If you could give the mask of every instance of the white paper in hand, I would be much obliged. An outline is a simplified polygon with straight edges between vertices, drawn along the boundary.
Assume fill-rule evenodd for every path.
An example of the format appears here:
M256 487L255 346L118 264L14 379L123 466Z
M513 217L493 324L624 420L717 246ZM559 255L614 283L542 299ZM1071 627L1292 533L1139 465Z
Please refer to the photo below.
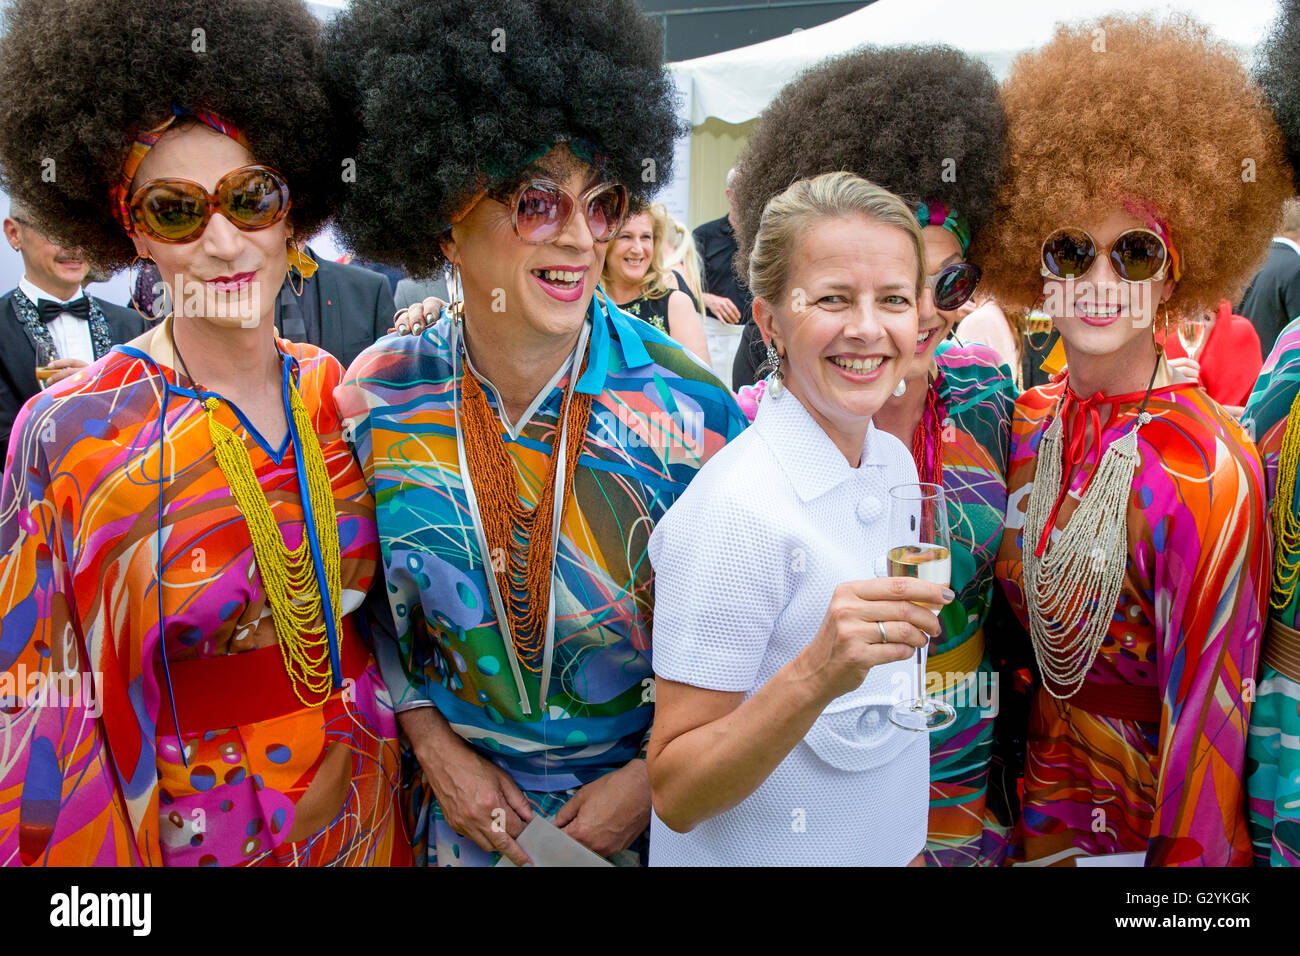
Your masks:
M560 867L589 867L612 866L610 862L596 854L566 834L540 815L535 815L517 839L518 843L531 858L535 866ZM503 855L495 866L502 867L512 867L516 865Z

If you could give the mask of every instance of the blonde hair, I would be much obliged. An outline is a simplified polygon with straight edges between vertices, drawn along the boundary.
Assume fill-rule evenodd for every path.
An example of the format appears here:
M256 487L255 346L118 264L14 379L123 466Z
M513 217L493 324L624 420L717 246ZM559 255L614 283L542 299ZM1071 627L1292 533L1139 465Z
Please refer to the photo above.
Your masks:
M748 264L748 284L753 296L774 304L786 290L795 248L809 227L823 221L862 216L870 221L902 229L911 240L917 255L916 296L920 296L925 283L926 268L924 242L920 227L910 207L896 195L853 173L838 171L796 181L783 192L771 198L764 207Z
M665 263L666 253L665 244L671 221L664 206L660 203L650 206L633 202L629 212L627 222L644 213L651 219L652 249L645 276L638 289L638 298L659 299L677 289L670 266ZM610 280L610 261L607 255L602 280L607 286ZM628 226L626 221L619 234Z
M703 315L703 288L701 263L696 249L692 234L683 223L669 216L665 206L656 203L655 210L662 210L667 224L667 234L675 237L674 247L666 257L665 268L670 271L680 268L688 288L682 291L689 291L700 306Z

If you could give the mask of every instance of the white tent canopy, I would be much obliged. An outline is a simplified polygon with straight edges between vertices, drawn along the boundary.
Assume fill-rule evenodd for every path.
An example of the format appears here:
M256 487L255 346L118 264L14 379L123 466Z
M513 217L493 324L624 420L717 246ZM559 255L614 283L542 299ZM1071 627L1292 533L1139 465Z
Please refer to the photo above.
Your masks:
M1185 11L1211 27L1219 37L1248 50L1254 48L1278 13L1278 0L1180 0L1174 3L1082 3L1077 0L1049 3L1038 0L878 0L860 10L825 24L738 49L669 65L687 102L692 125L702 124L711 116L733 125L755 119L795 75L820 61L867 44L944 43L981 58L1001 80L1016 54L1041 45L1049 39L1057 22L1089 19L1111 11L1129 13L1137 9Z

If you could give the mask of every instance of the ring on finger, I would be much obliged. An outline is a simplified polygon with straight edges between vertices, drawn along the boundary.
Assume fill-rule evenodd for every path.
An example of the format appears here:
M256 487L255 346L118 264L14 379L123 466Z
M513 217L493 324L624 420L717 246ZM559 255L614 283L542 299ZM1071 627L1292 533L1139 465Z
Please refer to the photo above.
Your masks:
M882 643L888 643L888 639L887 634L884 623L885 622L877 621L877 624L881 634L882 639Z

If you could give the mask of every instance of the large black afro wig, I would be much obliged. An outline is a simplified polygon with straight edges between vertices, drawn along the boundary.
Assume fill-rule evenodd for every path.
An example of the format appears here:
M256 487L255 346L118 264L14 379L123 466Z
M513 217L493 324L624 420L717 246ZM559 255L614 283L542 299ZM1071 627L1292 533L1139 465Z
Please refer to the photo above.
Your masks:
M966 219L975 234L991 217L1004 151L1005 118L997 96L997 82L985 64L951 47L933 45L860 49L810 69L788 84L762 114L759 126L738 163L733 188L738 224L737 273L744 276L763 208L768 200L799 179L833 171L848 170L897 194L912 204L939 201Z
M127 266L136 254L122 225L114 218L109 196L137 133L155 127L173 113L173 105L215 112L244 131L256 161L277 168L290 185L294 234L309 237L329 217L341 186L341 155L333 153L332 111L325 91L322 26L300 0L13 0L5 9L0 58L0 179L9 194L23 203L46 232L66 246L80 246L91 261L113 271Z
M1300 0L1281 0L1282 11L1260 49L1256 77L1263 89L1284 138L1285 153L1295 175L1294 184L1296 191L1300 193Z
M438 241L452 218L480 189L505 185L529 163L564 138L595 145L609 179L623 182L633 194L645 199L669 176L673 143L678 131L671 80L663 67L660 30L628 0L354 0L332 25L328 42L330 72L338 97L349 104L342 135L355 145L356 173L336 218L346 241L363 257L400 266L417 277L432 274L446 263Z

